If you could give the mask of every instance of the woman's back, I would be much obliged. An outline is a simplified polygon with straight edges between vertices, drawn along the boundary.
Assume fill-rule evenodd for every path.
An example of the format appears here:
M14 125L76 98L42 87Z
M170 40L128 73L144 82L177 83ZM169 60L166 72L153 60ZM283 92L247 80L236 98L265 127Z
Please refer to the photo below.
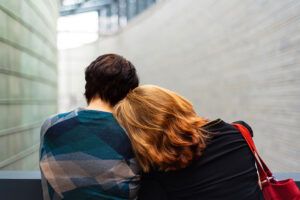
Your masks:
M206 124L203 128L211 133L212 136L202 156L196 160L189 166L183 169L169 172L151 172L144 176L139 196L140 199L168 199L175 200L179 199L190 200L212 200L216 199L227 200L256 200L263 199L261 191L258 184L258 177L254 159L248 147L241 134L231 125L219 119ZM252 132L251 128L243 122L237 122L244 125Z

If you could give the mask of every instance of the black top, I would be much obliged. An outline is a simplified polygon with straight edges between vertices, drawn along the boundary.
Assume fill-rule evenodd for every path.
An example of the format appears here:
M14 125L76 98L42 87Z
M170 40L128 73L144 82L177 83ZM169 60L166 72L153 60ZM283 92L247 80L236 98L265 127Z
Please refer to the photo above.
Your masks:
M165 199L176 200L263 200L262 193L258 184L258 177L254 158L247 144L237 129L230 124L218 119L206 124L203 128L211 133L211 138L201 157L196 160L188 167L180 170L168 172L160 172L154 171L144 175L142 181L139 197L140 200L161 200ZM243 122L235 122L246 126L253 136L250 126Z

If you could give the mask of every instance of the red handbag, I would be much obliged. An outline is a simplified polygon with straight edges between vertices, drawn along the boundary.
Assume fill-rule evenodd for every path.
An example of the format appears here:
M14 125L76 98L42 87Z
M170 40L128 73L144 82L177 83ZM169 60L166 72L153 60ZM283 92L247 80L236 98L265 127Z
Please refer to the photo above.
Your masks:
M279 181L275 179L275 178L272 173L267 166L258 153L255 145L250 133L247 128L242 125L236 123L232 125L234 126L240 131L247 143L254 156L258 170L259 177L260 179L261 187L263 194L265 200L300 200L300 191L293 179L288 179Z

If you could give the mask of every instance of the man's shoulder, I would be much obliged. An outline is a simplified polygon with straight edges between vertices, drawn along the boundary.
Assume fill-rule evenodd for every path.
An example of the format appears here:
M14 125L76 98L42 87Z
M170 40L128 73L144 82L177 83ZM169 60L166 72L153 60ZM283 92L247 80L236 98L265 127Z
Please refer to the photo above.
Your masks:
M41 129L41 136L43 136L51 127L67 120L73 118L77 116L77 114L76 110L72 110L72 111L61 113L56 114L49 117L43 122Z

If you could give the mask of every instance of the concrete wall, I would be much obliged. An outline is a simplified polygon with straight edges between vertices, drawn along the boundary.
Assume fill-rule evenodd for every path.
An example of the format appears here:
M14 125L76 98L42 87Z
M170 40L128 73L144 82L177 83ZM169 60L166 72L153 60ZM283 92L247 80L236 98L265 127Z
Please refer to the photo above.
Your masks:
M58 13L58 1L48 0L28 0L24 1L14 0L0 0L0 169L16 169L21 170L38 169L38 163L39 130L42 121L47 116L56 112L57 108L57 61L56 38L56 21Z
M132 60L137 67L138 72L143 83L157 84L177 91L185 96L193 102L199 114L213 119L221 118L229 122L242 119L250 124L255 132L255 140L262 155L274 171L300 171L300 55L300 1L290 0L242 0L219 1L207 0L196 1L192 0L167 0L160 3L133 21L119 34L76 49L67 50L60 53L61 58L60 69L62 75L59 82L66 86L60 89L61 110L66 110L84 102L82 94L84 87L83 69L97 56L102 53L113 52L119 53Z

